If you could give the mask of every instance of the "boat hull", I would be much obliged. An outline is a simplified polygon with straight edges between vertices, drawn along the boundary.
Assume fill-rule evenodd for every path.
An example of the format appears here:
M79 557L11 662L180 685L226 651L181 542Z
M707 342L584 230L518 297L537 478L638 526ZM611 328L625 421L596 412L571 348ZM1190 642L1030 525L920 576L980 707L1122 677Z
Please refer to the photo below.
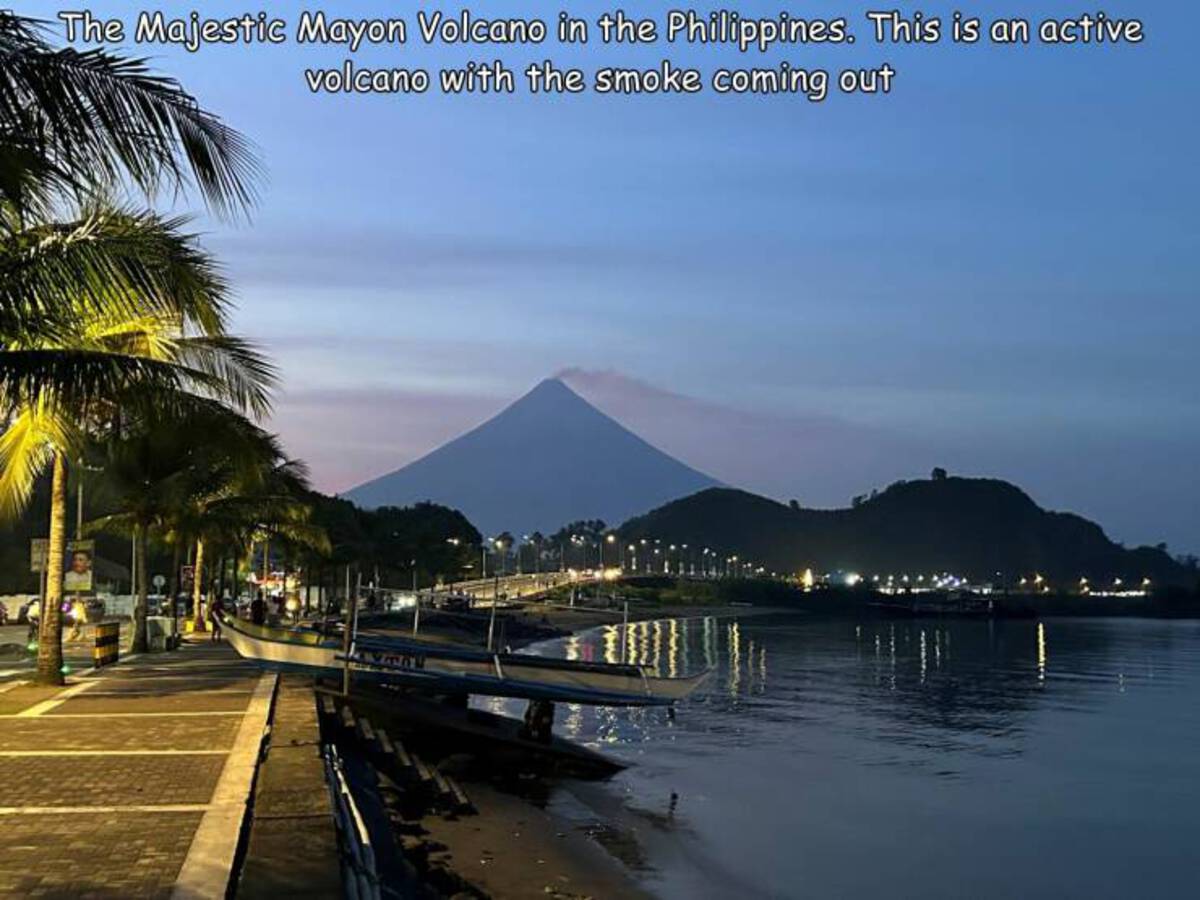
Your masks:
M652 676L641 667L569 662L515 654L494 654L469 648L455 648L412 641L370 640L355 645L347 655L337 641L309 631L266 628L227 618L223 622L225 637L238 654L269 668L329 674L350 669L354 679L386 684L397 684L441 694L469 694L609 706L658 706L674 704L696 690L707 678L708 672L684 678L665 679Z

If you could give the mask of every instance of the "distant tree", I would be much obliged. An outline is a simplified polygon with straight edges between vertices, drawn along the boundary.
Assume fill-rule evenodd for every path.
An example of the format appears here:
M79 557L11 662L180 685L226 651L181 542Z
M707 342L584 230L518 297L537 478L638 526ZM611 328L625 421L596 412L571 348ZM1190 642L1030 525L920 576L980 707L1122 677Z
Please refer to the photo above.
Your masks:
M801 507L797 499L793 499L789 501L789 507L794 511L799 511Z
M570 523L557 530L548 540L552 543L568 542L574 537L580 537L589 540L594 543L600 539L606 530L606 525L603 520L595 519L593 520L578 520Z
M1161 552L1167 552L1168 546L1166 542L1161 542L1155 545L1155 549Z
M867 499L867 495L863 494L853 496L852 501L852 508L857 508L861 506L865 503Z
M948 477L947 469L940 467L936 467L932 470L931 477L933 481L945 481Z

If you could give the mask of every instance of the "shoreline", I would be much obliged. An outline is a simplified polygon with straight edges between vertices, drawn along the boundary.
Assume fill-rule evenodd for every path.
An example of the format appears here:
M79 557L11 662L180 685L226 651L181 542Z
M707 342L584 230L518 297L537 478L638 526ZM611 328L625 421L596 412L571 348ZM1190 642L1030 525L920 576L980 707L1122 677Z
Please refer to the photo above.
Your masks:
M572 794L572 785L590 783L567 778L538 778L538 798L494 776L463 782L476 808L476 815L449 818L432 812L393 831L405 855L418 859L428 878L466 883L485 896L500 898L653 897L635 870L596 836L598 829L554 810L553 797ZM535 607L503 611L521 633L507 643L513 650L548 640L561 640L605 625L621 623L610 610L584 607ZM629 610L629 622L676 618L759 616L786 611L775 607L681 604L639 604ZM456 617L441 621L422 612L421 626L424 638L480 638L476 623ZM592 786L604 791L607 780Z

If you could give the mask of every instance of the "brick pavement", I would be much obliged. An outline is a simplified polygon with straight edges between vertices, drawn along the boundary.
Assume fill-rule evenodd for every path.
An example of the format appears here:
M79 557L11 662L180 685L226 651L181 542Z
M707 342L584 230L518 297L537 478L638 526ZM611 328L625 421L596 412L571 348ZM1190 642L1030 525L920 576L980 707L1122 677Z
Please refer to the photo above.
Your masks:
M86 678L70 678L67 690L20 686L0 694L0 768L0 897L168 898L187 861L194 871L196 854L202 852L208 873L223 859L223 849L195 839L205 820L227 822L236 818L246 759L255 757L242 746L229 759L237 741L248 745L261 736L262 696L274 683L223 645L192 644L173 654L145 656Z

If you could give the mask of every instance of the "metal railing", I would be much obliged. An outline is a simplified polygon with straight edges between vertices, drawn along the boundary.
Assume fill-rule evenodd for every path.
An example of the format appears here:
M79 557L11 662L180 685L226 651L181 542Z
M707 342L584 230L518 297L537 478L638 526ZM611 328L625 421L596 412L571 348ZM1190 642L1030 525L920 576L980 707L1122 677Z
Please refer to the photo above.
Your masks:
M375 853L364 821L346 781L343 764L335 746L325 745L323 755L326 773L326 782L330 795L342 853L344 890L348 900L381 900L383 893L376 868Z

